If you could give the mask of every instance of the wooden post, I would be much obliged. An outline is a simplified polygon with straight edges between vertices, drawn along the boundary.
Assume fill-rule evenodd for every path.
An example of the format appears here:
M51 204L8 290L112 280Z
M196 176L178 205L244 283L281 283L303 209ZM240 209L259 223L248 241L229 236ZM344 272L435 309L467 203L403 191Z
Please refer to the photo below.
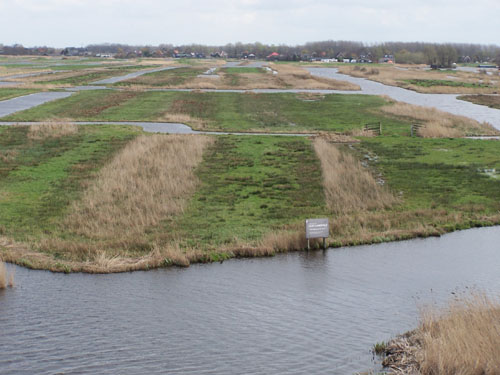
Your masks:
M411 137L413 137L413 123L411 126Z
M308 237L307 242L307 249L310 250L310 241Z
M323 249L326 250L326 238L323 238Z
M382 124L383 123L379 122L379 135L382 135Z

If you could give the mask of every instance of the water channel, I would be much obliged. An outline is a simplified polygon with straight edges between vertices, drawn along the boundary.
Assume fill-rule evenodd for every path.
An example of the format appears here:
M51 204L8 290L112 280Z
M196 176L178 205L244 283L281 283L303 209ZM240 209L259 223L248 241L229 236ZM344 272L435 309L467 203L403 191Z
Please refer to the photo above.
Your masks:
M472 290L481 290L493 294L500 292L500 228L494 227L457 232L441 237L357 247L285 254L271 258L235 260L214 264L112 275L60 274L16 268L16 288L0 291L0 373L5 374L166 374L349 374L369 370L381 370L369 351L373 344L415 327L420 307L426 304L442 304L449 299Z

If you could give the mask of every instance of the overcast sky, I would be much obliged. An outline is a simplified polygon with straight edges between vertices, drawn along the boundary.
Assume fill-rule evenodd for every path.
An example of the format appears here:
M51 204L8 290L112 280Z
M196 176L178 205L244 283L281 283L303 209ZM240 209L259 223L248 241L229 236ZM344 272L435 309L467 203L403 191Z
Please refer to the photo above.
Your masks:
M71 46L82 46L93 43L113 42L129 44L142 44L157 45L162 43L183 44L189 43L222 44L238 42L255 42L296 45L309 41L329 40L351 40L371 43L389 41L464 42L469 43L500 44L500 0L230 0L0 0L0 43L7 44L20 43L26 46L45 45L58 47Z

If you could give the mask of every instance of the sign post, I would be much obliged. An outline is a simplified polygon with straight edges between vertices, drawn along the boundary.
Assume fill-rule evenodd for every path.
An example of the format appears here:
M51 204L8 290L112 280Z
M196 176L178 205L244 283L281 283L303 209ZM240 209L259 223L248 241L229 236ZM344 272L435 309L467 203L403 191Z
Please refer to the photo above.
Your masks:
M323 238L323 248L326 249L326 238L329 237L329 222L328 218L323 218L321 219L308 219L305 221L306 233L306 237L308 245L308 251L310 248L310 238Z

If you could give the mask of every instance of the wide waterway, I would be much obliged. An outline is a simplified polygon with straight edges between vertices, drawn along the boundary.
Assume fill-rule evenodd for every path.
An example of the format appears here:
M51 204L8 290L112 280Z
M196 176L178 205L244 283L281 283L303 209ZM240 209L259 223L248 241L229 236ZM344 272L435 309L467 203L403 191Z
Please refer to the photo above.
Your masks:
M16 268L16 287L0 292L0 373L5 374L251 374L348 374L380 367L369 352L373 344L415 327L420 306L433 303L440 305L452 298L475 289L494 294L500 293L500 228L492 227L458 232L441 237L357 247L285 254L273 258L234 260L213 264L111 275L61 274Z

